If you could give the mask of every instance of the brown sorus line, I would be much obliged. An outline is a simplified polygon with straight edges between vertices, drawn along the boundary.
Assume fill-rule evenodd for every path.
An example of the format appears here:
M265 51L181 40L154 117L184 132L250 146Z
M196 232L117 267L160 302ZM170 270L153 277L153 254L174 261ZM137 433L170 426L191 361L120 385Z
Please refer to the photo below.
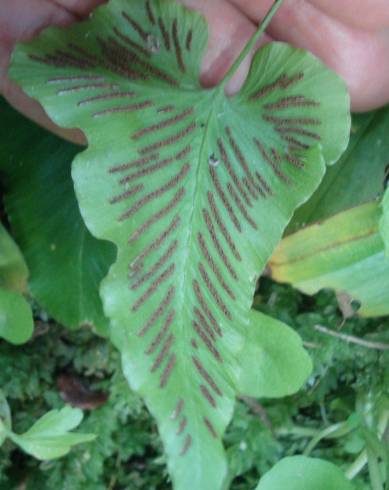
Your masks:
M137 139L145 135L165 128L175 124L176 123L181 121L193 113L193 107L186 109L182 112L172 117L159 122L150 126L143 128L139 130L133 134L132 139Z
M275 148L271 148L272 155L276 163L275 164L273 160L271 160L271 165L277 177L285 183L285 184L290 185L291 183L290 178L281 170L280 166L279 166L282 160L281 156Z
M73 43L68 43L67 46L74 51L82 55L87 58L96 63L100 63L100 59L95 55L89 52L85 49L80 46Z
M29 58L34 61L51 66L59 68L74 67L82 69L89 69L94 67L89 64L85 65L86 64L79 65L81 64L70 63L69 60L65 60L61 58L53 56L48 55L42 56L44 57L31 54L28 54Z
M90 57L85 58L76 56L73 54L59 49L55 51L55 56L62 58L81 65L82 64L90 65L90 67L97 67L98 65L98 61L100 61L95 59L91 61Z
M246 177L243 177L242 181L244 185L248 191L250 195L254 200L258 200L258 193L263 197L265 197L265 194L261 188L256 184L255 184L258 191L254 188L254 184Z
M106 77L95 75L79 75L77 76L64 76L52 78L47 80L47 84L51 84L68 82L79 81L104 81Z
M167 159L160 161L156 163L124 177L119 180L119 184L124 184L132 181L144 176L155 172L167 166L173 162L175 160L172 158L167 158Z
M184 408L185 403L183 399L179 399L173 412L170 418L173 420L177 420L180 416Z
M216 231L213 225L212 220L207 210L203 207L203 216L207 226L208 231L210 235L216 249L219 255L223 262L233 279L237 280L237 275L233 267L223 249L218 238Z
M175 143L183 138L188 134L193 131L196 127L196 123L192 122L189 126L182 130L178 133L167 138L159 141L141 149L139 152L142 155L164 147Z
M151 8L150 0L147 0L146 3L146 10L149 21L152 25L155 25L156 21L155 22L155 17L153 13L152 6Z
M175 292L175 287L171 286L168 291L166 295L158 307L154 312L149 319L141 329L138 334L138 336L143 337L149 330L160 318L164 313L169 306L171 302Z
M278 88L279 88L279 79L269 84L263 86L248 98L250 98L250 100L256 100L261 98L269 94Z
M242 230L241 226L224 192L222 188L214 168L210 167L210 172L216 191L220 198L230 217L230 218L238 232L241 232Z
M127 91L129 92L115 92L106 94L102 94L85 99L82 100L77 103L78 106L82 106L86 104L107 100L118 98L131 98L137 95L133 92Z
M276 128L277 131L281 133L292 133L312 138L318 141L319 141L321 140L321 136L316 133L297 127L293 127L285 126L287 127L282 127Z
M218 438L217 433L214 427L210 421L207 417L204 417L203 419L206 426L209 431L214 438Z
M148 33L141 27L139 23L134 20L129 14L122 10L121 14L126 21L130 24L143 40L146 41L147 39Z
M97 35L97 41L100 45L101 50L105 60L105 68L119 74L132 80L145 80L149 77L144 73L140 72L134 68L135 60L136 56L139 59L135 53L131 51L125 46L121 44L111 36L106 41ZM131 69L129 69L128 63L131 63Z
M254 187L258 192L259 190L254 182L254 178L245 159L245 158L238 145L232 134L231 128L230 127L226 127L226 131L228 136L229 142L237 159L248 178L250 182ZM255 198L257 198L257 194L255 194Z
M195 339L193 337L191 340L191 345L192 345L194 349L198 350L198 345Z
M233 182L248 206L252 208L252 204L238 177L233 168L228 157L226 150L220 137L217 142L220 153L221 159L222 159Z
M153 105L151 101L145 101L143 102L142 102L126 106L120 106L112 108L108 108L94 113L91 115L94 117L99 117L115 113L134 112L147 108Z
M195 280L193 282L193 287L197 298L205 314L208 318L217 333L221 338L222 336L222 332L212 313L209 308L202 294L199 283Z
M232 321L232 316L227 306L220 296L212 282L209 276L202 263L199 261L198 267L203 280L214 299L219 308L228 319Z
M216 341L216 337L214 332L208 323L201 311L196 307L194 307L194 313L198 320L201 326L211 338L214 342Z
M234 294L230 288L224 280L221 272L209 251L207 245L203 236L201 233L198 233L198 239L203 256L222 287L231 298L233 300L237 299Z
M140 184L135 186L121 194L113 197L109 201L110 204L114 204L122 201L138 193L139 192L144 189L144 184Z
M153 215L144 223L137 228L131 235L128 240L129 245L133 240L138 238L142 234L148 230L151 226L157 222L163 217L169 213L181 200L185 194L185 190L182 186L168 204L159 211ZM150 247L148 247L144 250L150 250ZM179 222L179 218L176 214L176 217Z
M172 34L175 51L177 62L179 68L182 73L185 73L186 70L182 54L179 37L178 34L178 26L177 19L174 19L172 26Z
M265 109L270 110L281 109L291 107L316 107L320 105L320 103L316 101L309 99L305 98L305 96L298 95L296 96L291 96L282 98L277 101L273 103L265 104L264 107Z
M300 141L296 138L292 137L293 136L283 134L282 136L281 134L281 139L290 143L299 148L304 149L308 149L312 146L311 145L304 143Z
M170 41L169 34L161 17L158 18L158 23L162 36L164 43L164 45L167 51L170 51Z
M116 57L116 62L123 65L123 59L132 64L138 65L138 67L143 68L146 72L146 74L137 72L138 77L145 79L147 79L150 74L157 77L174 87L178 86L178 82L168 74L162 70L151 64L146 60L141 59L138 54L126 47L125 47L115 40L116 39L109 38L109 40L114 47L113 48L108 46L106 49L110 50L112 54L119 56L119 61Z
M93 90L102 88L106 88L113 89L119 87L115 84L109 83L93 83L95 84L90 83L92 84L79 85L75 85L73 86L60 89L57 91L57 95L61 95L67 93L77 92L83 90Z
M285 74L283 74L275 81L269 84L262 87L250 97L251 100L255 100L268 95L272 92L278 88L284 89L288 88L295 83L303 79L305 75L302 73L298 73L289 77Z
M244 205L230 183L228 183L227 186L228 190L236 205L245 219L250 225L253 229L257 230L258 229L256 224L252 218L249 215Z
M282 160L280 155L278 151L274 148L271 148L271 152L273 157L275 161L279 163Z
M157 112L171 112L175 110L175 107L172 105L167 105L162 107L158 109L157 108Z
M175 157L177 161L182 159L190 153L192 149L191 145L188 145L182 150L178 153L177 153Z
M304 168L305 164L298 158L287 153L285 154L285 158L287 161L289 163L300 169Z
M176 433L177 436L181 435L184 431L187 425L187 417L184 416L181 421L179 425L179 427Z
M235 139L232 135L232 133L231 129L228 125L226 128L226 132L228 137L228 140L238 161L240 164L244 172L251 181L255 180L254 179L247 164L246 160Z
M167 364L162 373L160 379L160 388L164 388L167 384L168 381L176 362L176 355L174 352L170 357Z
M297 124L306 125L320 125L322 124L320 120L319 119L311 118L284 118L280 117L272 116L265 114L264 116L263 114L263 119L268 122L270 122L278 126L288 126Z
M206 334L201 327L196 321L192 321L192 325L194 329L198 335L210 352L215 358L216 360L221 361L221 357L220 354L214 346L212 342Z
M137 72L133 70L130 70L122 64L113 63L111 60L106 58L105 63L105 68L110 71L114 73L119 74L120 76L128 78L130 80L145 80L148 78L145 74Z
M214 398L211 394L209 390L207 389L205 385L201 384L200 385L200 390L205 399L208 401L213 408L216 408L216 402Z
M113 31L118 37L132 48L138 51L148 58L151 56L151 53L145 48L129 38L129 37L124 34L118 29L114 26Z
M172 233L177 229L180 219L177 214L170 223L167 228L162 231L160 235L147 246L136 258L136 262L141 261L147 256L154 250L155 250L163 244L171 233Z
M74 67L80 69L88 70L97 68L97 65L87 60L79 59L74 58L65 56L58 54L48 55L47 54L46 59L53 61L54 63L58 63L58 66L69 67Z
M168 337L164 343L160 352L153 364L151 368L151 373L155 372L161 365L164 360L168 354L171 347L175 339L174 335L171 333Z
M191 49L193 37L193 33L192 29L190 29L187 34L185 46L186 46L187 51L190 51Z
M161 343L162 340L169 328L173 321L175 313L173 309L167 317L163 326L158 333L154 338L145 352L146 355L150 355L154 353Z
M187 455L186 454L190 448L192 444L192 437L189 435L187 435L185 439L184 444L181 450L180 455L181 456Z
M152 284L146 291L134 304L131 311L136 311L155 293L161 284L162 284L171 277L173 273L175 268L175 264L171 264Z
M166 183L157 189L148 194L141 199L136 202L133 206L122 214L118 219L120 221L130 218L144 206L155 199L159 197L173 188L186 176L190 168L189 164L185 164L178 173L173 177Z
M260 172L256 171L255 174L258 180L263 187L270 196L274 195L272 190L268 184L265 180L259 173Z
M216 384L214 380L197 357L193 356L192 360L196 368L200 374L203 378L213 390L216 394L222 397L222 393L218 386Z
M289 78L286 76L282 83L283 88L286 89L288 88L295 83L304 79L304 75L305 76L303 72L299 72L295 74L289 77Z
M176 239L169 247L163 256L159 258L159 259L149 271L134 284L131 287L132 291L137 289L151 278L171 257L176 249L178 245L178 241Z
M265 148L261 142L256 138L254 138L254 141L263 158L265 161L270 167L278 178L282 180L286 183L290 182L289 179L282 171L279 167L270 156L265 149ZM273 154L279 156L275 149L273 147L271 150Z
M211 191L208 191L207 195L208 197L208 201L210 205L214 218L228 245L235 258L239 261L241 261L241 257L232 238L222 220L216 205L215 199ZM231 272L234 279L238 279L236 274L233 270L229 272Z
M123 171L134 167L138 167L148 163L155 160L159 157L158 153L156 153L145 157L144 157L140 159L134 160L128 163L119 165L112 167L109 169L109 173L114 173Z

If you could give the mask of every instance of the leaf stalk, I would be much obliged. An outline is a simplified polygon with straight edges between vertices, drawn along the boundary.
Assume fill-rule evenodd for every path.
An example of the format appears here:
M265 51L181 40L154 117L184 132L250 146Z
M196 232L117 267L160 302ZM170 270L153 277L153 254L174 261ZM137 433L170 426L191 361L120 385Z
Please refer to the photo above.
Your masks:
M259 39L264 33L269 24L276 13L282 4L283 0L276 0L270 9L265 16L258 28L258 29L247 43L246 45L238 57L229 69L226 74L222 80L218 85L219 89L224 89L226 85L231 79L238 69L241 64L255 45Z

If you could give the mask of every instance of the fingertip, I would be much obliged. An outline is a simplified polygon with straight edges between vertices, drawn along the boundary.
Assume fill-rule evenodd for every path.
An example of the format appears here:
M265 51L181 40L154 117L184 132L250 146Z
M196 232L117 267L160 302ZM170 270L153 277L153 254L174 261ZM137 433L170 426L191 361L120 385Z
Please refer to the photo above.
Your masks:
M200 11L205 17L208 22L209 28L209 42L207 51L202 64L201 75L201 82L204 87L210 87L214 86L221 81L231 65L238 56L255 31L257 26L232 5L222 0L214 0L211 2L207 0L181 0L182 3L189 7ZM238 91L247 76L250 65L250 55L241 65L235 75L228 84L226 88L227 93L232 94ZM260 41L263 43L266 38Z

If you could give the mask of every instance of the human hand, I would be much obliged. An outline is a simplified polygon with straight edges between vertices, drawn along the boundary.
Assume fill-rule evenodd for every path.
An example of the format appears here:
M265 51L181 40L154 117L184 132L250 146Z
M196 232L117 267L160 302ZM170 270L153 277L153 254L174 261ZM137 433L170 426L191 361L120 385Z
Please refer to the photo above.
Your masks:
M389 3L385 0L343 0L340 5L334 0L285 0L269 27L261 43L274 39L284 41L311 51L345 80L350 91L353 109L361 111L375 108L389 101ZM50 122L39 104L25 96L17 86L9 81L6 74L10 54L16 42L28 40L50 25L66 25L84 17L105 0L30 0L26 9L25 0L0 3L0 92L19 110L34 120L67 138L80 143L85 142L82 133L77 130L65 130L57 128ZM221 78L248 40L274 0L181 0L186 6L202 11L210 25L210 40L209 49L203 64L202 77L205 85L213 85ZM236 91L244 80L250 63L248 58L230 83L229 90Z

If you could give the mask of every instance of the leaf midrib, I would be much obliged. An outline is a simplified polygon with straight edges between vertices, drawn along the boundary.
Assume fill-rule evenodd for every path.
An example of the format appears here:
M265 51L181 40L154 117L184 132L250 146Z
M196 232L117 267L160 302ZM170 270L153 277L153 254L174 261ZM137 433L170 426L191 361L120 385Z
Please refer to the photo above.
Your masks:
M193 197L190 217L188 221L188 232L186 241L184 245L185 254L182 262L183 272L182 279L179 284L179 290L183 292L180 303L180 317L184 318L185 314L184 310L187 303L187 298L190 297L191 278L187 276L191 275L189 264L193 255L193 248L195 239L194 235L196 231L194 222L200 206L199 198L203 195L203 190L201 185L204 180L201 175L207 168L208 155L206 154L208 137L208 133L210 129L213 118L217 112L217 108L220 104L220 95L224 96L224 91L218 87L209 92L210 98L210 107L206 119L205 127L200 129L203 133L201 140L200 148L197 161L196 175L194 185ZM182 322L181 325L182 330L180 338L184 341L182 343L183 349L178 351L184 359L188 359L189 347L189 339L187 335L188 330L188 322ZM183 362L182 366L184 373L183 379L186 386L186 391L190 392L193 388L191 381L192 364L188 362ZM202 428L199 417L197 415L191 418L196 433L200 433ZM190 400L191 410L195 415L196 410L193 410L194 401ZM198 468L203 468L203 464L199 464ZM202 452L200 451L198 456L202 457ZM203 104L208 100L204 97ZM205 94L207 93L204 89L201 93Z
M200 194L202 196L201 181L200 174L203 166L202 162L206 161L205 154L207 137L210 126L210 122L214 113L214 107L216 104L214 95L212 102L206 121L201 142L197 163L196 176L194 185L193 200L189 222L189 231L186 243L187 247L186 246L187 253L184 262L184 271L182 284L185 284L187 279L188 263L190 259L193 240L193 230L194 228L193 223L196 212L198 208L197 202Z

